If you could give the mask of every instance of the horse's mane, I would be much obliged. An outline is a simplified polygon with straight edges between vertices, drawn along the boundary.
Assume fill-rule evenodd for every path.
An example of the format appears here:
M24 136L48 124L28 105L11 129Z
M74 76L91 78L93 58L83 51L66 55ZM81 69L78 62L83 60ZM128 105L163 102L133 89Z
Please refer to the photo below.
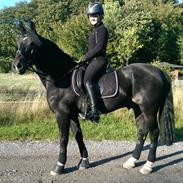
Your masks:
M75 63L72 57L62 51L55 43L50 40L38 35L40 42L41 40L41 45L39 50L38 51L37 56L36 63L39 69L40 69L44 72L51 75L56 78L60 77L60 76L64 75L76 65L76 61Z

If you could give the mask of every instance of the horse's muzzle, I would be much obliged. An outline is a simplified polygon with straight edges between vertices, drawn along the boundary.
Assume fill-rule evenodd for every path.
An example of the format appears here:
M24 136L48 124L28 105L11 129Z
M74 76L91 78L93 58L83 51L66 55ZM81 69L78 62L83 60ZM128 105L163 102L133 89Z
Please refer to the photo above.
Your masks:
M18 63L15 59L12 64L12 68L13 72L20 74L24 74L25 73L27 69L25 64L23 63L25 62L18 61Z

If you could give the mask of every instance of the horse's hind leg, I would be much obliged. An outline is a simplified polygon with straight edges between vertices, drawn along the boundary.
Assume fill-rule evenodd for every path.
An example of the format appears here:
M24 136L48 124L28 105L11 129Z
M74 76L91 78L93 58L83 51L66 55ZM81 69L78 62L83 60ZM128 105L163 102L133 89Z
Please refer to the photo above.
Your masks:
M144 165L140 170L141 173L144 174L148 174L152 172L152 168L154 161L155 163L156 157L156 152L158 140L159 134L159 130L157 122L157 118L156 115L152 115L152 118L150 115L147 119L149 120L148 125L149 123L149 134L150 140L151 144L150 142L150 147L147 161Z
M85 144L84 144L82 131L79 123L78 117L74 117L71 121L71 129L74 135L78 145L80 153L81 159L78 165L79 170L81 170L89 168L88 152L87 151Z
M144 118L144 114L143 114L138 106L135 106L134 109L135 116L136 120L137 130L137 140L136 145L131 158L128 159L123 165L123 167L128 169L133 168L135 167L135 163L140 157L143 147L144 143L148 133L148 128Z

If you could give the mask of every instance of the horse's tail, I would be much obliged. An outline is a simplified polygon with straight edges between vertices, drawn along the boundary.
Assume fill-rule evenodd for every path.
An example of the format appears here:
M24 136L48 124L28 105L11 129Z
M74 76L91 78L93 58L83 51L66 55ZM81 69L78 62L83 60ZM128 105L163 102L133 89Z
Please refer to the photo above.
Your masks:
M161 140L164 144L169 145L170 145L173 143L174 139L174 130L175 126L174 113L173 96L171 82L171 80L167 73L163 72L162 71L165 88L164 89L165 93L164 98L162 101L159 112L159 118L160 134Z

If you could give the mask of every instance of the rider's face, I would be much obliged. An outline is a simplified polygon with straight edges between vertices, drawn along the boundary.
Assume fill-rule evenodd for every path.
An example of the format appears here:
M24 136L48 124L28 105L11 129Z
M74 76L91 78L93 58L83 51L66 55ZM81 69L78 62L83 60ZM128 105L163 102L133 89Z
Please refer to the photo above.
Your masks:
M89 20L92 25L96 25L101 19L101 17L97 14L92 14L94 15L89 15Z

